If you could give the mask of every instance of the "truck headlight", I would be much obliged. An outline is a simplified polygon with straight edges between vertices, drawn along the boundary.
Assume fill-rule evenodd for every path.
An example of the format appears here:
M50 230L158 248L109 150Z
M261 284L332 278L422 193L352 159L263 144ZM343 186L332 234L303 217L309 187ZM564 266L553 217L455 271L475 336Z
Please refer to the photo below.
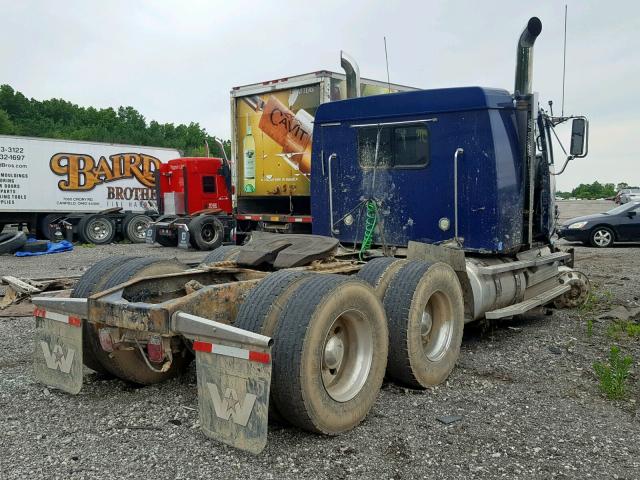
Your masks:
M576 222L571 224L566 228L571 229L580 229L584 227L588 222L586 221L582 221L580 222Z

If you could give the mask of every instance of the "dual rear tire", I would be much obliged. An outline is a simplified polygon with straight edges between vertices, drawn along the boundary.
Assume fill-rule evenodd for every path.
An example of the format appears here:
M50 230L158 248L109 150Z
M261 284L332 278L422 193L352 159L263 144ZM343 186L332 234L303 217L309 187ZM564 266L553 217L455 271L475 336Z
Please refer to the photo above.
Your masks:
M154 371L148 367L139 349L126 349L107 352L101 346L99 336L99 325L84 321L83 326L83 361L86 366L95 371L116 377L133 384L144 385L159 383L180 373L187 367L192 359L191 353L182 345L172 354L173 358L172 364L166 372ZM166 260L150 257L141 258L131 257L116 257L102 260L89 269L78 282L70 296L78 298L86 298L98 292L103 291L136 278L184 271L188 267L174 260ZM152 364L157 371L162 366Z
M464 322L464 309L462 291L455 272L446 264L385 258L369 262L356 277L295 271L282 271L270 274L248 294L239 311L234 326L273 337L273 368L271 392L271 414L305 430L332 435L351 429L363 420L375 401L385 374L402 384L415 388L423 388L443 382L453 369L459 354Z
M272 411L286 413L286 420L294 425L312 432L334 435L351 429L362 421L375 401L383 380L387 360L388 340L387 326L383 306L371 287L361 280L338 275L288 271L282 271L270 275L257 287L251 291L241 306L235 326L260 333L273 335Z

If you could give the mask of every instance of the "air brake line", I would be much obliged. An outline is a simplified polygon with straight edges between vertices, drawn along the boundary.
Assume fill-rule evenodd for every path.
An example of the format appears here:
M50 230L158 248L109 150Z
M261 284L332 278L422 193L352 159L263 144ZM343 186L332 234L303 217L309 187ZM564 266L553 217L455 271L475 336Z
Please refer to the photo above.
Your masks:
M377 205L375 200L371 199L367 201L366 206L365 229L359 253L359 258L362 262L363 258L363 255L371 246L373 242L373 236L374 232L377 222Z

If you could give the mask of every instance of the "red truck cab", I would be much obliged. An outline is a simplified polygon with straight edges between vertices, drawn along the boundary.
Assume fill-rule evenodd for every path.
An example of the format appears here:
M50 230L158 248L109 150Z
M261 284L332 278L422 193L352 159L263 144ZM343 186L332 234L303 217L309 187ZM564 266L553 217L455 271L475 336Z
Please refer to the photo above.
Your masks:
M164 246L178 246L186 248L191 247L203 250L213 250L225 242L232 242L235 228L235 220L233 216L231 172L228 162L220 158L198 157L185 157L171 160L161 165L155 173L156 179L156 196L161 217L148 228L146 237L147 243L158 243Z
M161 165L158 170L156 186L159 211L163 214L189 215L202 210L217 209L229 214L232 212L232 197L225 173L225 161L219 158L212 158L188 157L171 160Z

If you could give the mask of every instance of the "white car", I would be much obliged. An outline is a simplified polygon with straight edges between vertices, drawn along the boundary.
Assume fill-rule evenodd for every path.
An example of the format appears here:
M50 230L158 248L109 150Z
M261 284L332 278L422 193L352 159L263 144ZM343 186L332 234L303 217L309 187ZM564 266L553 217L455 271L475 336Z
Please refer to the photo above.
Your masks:
M623 204L633 201L640 201L640 188L633 188L631 189L625 189L622 194L621 192L620 199L620 203Z

